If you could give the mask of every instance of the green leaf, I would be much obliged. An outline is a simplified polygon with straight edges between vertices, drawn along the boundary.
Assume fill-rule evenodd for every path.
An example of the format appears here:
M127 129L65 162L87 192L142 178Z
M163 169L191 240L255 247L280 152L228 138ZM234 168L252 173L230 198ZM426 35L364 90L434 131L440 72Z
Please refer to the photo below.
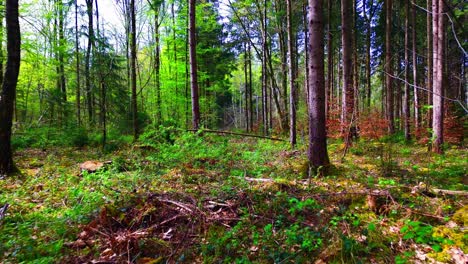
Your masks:
M406 240L411 239L415 237L415 234L411 232L406 234L403 236L403 240L404 239Z
M441 252L442 251L442 247L438 244L434 244L436 245L432 245L432 249L436 252Z

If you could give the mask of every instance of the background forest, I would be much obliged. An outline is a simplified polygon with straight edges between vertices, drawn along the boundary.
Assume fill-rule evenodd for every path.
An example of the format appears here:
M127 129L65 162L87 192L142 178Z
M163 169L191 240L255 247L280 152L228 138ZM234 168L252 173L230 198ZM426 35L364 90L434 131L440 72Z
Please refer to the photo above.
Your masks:
M188 26L188 6L186 1L137 1L132 7L130 1L104 2L99 6L97 2L26 1L21 7L22 43L22 61L15 107L15 131L20 133L37 129L58 132L65 128L82 137L93 134L105 145L107 132L114 136L131 133L134 126L138 126L137 137L147 125L191 128L191 101ZM203 1L196 4L196 47L201 126L207 128L234 128L266 134L288 133L291 103L298 114L299 133L307 133L307 77L308 53L305 47L307 40L306 2L291 2L291 17L287 16L286 1L227 1ZM431 2L396 1L387 8L382 1L360 1L346 3L343 21L340 1L328 1L324 7L325 70L328 135L337 137L345 126L359 127L365 135L371 117L387 121L388 132L404 131L407 138L427 139L431 137L432 115L432 37ZM446 99L444 111L449 142L457 143L462 140L462 119L466 114L466 81L464 73L466 66L466 41L463 26L466 4L462 2L445 3L444 52L443 68L446 72L441 92ZM133 113L136 108L138 122L133 124ZM385 20L387 11L391 12L388 27ZM131 35L135 33L135 47L132 46ZM23 140L40 140L34 135ZM132 64L132 49L135 49L135 62ZM291 97L291 83L295 89ZM136 80L133 88L132 73Z
M18 2L21 45L11 42L15 27L11 19L14 0L0 0L0 74L3 85L0 99L0 259L6 263L85 263L89 261L125 263L185 262L190 263L407 263L433 261L452 263L468 263L467 233L468 197L466 134L468 95L466 84L468 3L458 0L43 0L25 0ZM18 81L12 86L11 56L16 49L21 57Z

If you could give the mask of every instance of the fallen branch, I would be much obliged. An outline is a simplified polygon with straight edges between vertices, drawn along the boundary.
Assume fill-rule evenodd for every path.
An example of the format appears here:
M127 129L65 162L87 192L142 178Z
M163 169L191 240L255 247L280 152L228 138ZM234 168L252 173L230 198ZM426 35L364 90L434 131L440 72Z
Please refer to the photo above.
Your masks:
M206 129L202 129L204 130L200 130L200 132L205 133L214 133L221 134L234 135L246 137L251 137L265 139L276 141L279 141L286 142L286 140L279 138L268 137L259 135L249 134L226 131L212 130ZM188 129L187 131L194 132L198 132L199 130L192 129Z
M276 181L275 180L267 178L255 178L245 177L243 178L247 181L254 182L267 182L271 183Z
M177 206L191 213L193 213L193 210L186 205L183 204L179 202L171 200L160 198L158 198L159 201L172 204Z
M436 189L434 188L430 191L437 195L438 194L444 194L455 195L468 196L468 192L464 191L456 191L452 190Z

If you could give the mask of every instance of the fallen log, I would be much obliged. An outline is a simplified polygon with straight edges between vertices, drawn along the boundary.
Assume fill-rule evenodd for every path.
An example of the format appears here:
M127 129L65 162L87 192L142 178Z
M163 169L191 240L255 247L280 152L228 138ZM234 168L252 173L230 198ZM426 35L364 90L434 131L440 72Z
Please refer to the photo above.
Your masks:
M276 141L280 141L284 142L288 141L280 138L276 138L258 135L242 133L227 131L213 130L205 129L201 130L191 129L186 130L192 132L197 132L199 131L203 133L213 133L230 135L234 135L246 137L251 137L265 139Z

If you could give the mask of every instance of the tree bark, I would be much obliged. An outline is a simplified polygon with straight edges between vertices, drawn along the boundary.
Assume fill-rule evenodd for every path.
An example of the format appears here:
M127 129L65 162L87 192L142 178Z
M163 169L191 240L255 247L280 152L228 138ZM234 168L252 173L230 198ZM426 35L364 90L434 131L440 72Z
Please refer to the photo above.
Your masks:
M391 75L393 75L392 70L392 52L391 47L392 41L391 37L392 33L392 0L385 0L386 21L385 26L385 68L386 76L385 74L386 94L386 117L388 125L388 134L394 134L395 130L394 119L394 97L393 80Z
M4 176L15 171L16 168L13 162L11 143L13 112L14 103L16 95L16 89L20 67L20 61L21 53L20 49L21 45L21 41L18 6L18 0L6 0L5 12L7 36L7 62L0 95L0 176Z
M66 107L67 96L66 89L65 70L64 63L65 65L64 58L64 51L63 47L65 46L64 25L64 5L62 1L63 0L58 0L57 2L58 14L58 34L59 40L58 45L59 51L58 49L59 69L59 76L60 90L62 97L62 101L63 107ZM61 111L63 111L66 115L66 109L61 109Z
M352 45L352 23L351 19L352 15L352 2L348 0L342 0L341 3L342 27L342 39L343 61L343 82L342 103L341 124L342 136L346 143L349 144L351 140L351 133L348 133L352 130L353 124L354 100L353 75L353 61L352 54L353 56Z
M364 16L366 20L366 97L366 104L369 111L371 104L371 43L372 25L372 21L375 10L373 4L373 0L371 0L368 9L369 15L367 15L366 8L366 1L363 1L364 15Z
M268 100L267 77L267 47L266 16L266 7L267 1L265 0L264 3L264 7L262 11L260 11L261 15L262 38L262 111L263 131L264 135L267 135L269 130L268 125Z
M196 4L196 0L189 0L189 39L190 61L191 90L192 110L192 125L193 129L199 129L200 121L199 99L198 88L197 68L196 47Z
M131 97L132 113L133 129L133 133L134 141L137 141L139 131L138 126L138 118L137 95L137 90L136 61L137 57L136 48L136 27L135 4L135 0L130 0L130 28L131 26L130 33L130 60L131 80L131 89L132 93Z
M433 0L432 4L433 24L433 118L432 123L433 133L432 137L433 141L433 151L436 153L443 153L442 145L444 141L443 136L443 84L444 38L445 33L444 26L444 0Z
M4 58L3 47L4 31L4 27L3 23L4 17L4 12L0 12L0 84L3 83L4 71ZM5 4L4 0L0 0L0 8L4 9L5 8Z
M310 41L308 47L310 56L309 67L309 107L308 111L309 123L309 139L308 156L311 169L318 169L323 166L328 166L330 162L327 151L325 118L325 97L324 74L324 56L323 33L323 0L309 0L309 15L308 19L309 39L315 41Z
M290 93L290 140L291 148L295 149L296 141L296 84L295 61L294 46L294 42L295 42L293 33L292 24L292 9L291 0L286 0L287 8L287 22L288 40L289 62L289 71Z
M244 112L245 118L245 127L247 132L251 131L250 130L249 117L249 102L248 104L249 98L249 94L248 87L249 89L248 78L248 48L247 50L248 41L244 42L244 89L245 105L244 103L245 110L245 114Z
M156 101L156 123L161 125L162 121L161 97L160 67L161 65L161 59L160 36L160 16L161 4L157 1L152 2L152 0L147 0L150 6L154 13L154 29L155 51L154 65L155 79Z
M353 0L352 13L353 17L352 30L352 39L353 61L353 88L353 93L354 91L353 97L354 101L353 110L353 119L356 120L359 118L359 80L358 59L359 61L358 55L358 51L357 42L358 38L357 29L357 0ZM353 127L353 134L357 137L357 130Z
M93 110L92 95L92 91L90 71L90 66L91 68L90 61L92 48L94 45L94 41L93 8L93 0L86 0L87 11L88 19L88 41L86 54L85 59L85 75L86 97L88 116L88 121L91 125L93 122Z
M78 0L75 0L75 45L76 67L76 110L77 126L81 126L81 83L80 76L81 78L80 71L80 59L79 42L79 38L78 17Z
M427 104L432 106L432 100L433 94L432 96L433 86L433 48L432 17L432 0L427 0L427 10L428 10L426 19L427 25L426 23L427 29L427 83L427 89L429 90L427 98ZM429 108L427 118L427 126L432 129L432 109Z
M414 5L411 5L411 13L412 35L412 57L413 63L412 61L413 71L413 87L414 115L414 130L417 131L419 130L420 117L419 104L419 95L417 87L416 87L418 83L417 66L417 49L416 28L416 24L415 20L416 14L416 10Z
M331 5L332 0L327 0L327 73L326 96L326 102L325 100L326 108L326 116L327 118L331 107L333 91L333 55L332 51L333 49L332 44L331 21L332 3Z
M409 65L409 33L410 35L409 28L409 10L410 0L405 0L405 28L404 51L405 73L404 95L403 102L403 109L404 129L405 140L409 141L411 137L410 134L410 118L409 95L409 90L410 92L409 83L409 76L410 72Z
M249 74L248 78L249 78L248 82L249 98L249 105L250 115L249 113L250 121L250 130L253 130L253 102L253 94L252 75L252 56L250 42L247 43L248 47L248 68Z

